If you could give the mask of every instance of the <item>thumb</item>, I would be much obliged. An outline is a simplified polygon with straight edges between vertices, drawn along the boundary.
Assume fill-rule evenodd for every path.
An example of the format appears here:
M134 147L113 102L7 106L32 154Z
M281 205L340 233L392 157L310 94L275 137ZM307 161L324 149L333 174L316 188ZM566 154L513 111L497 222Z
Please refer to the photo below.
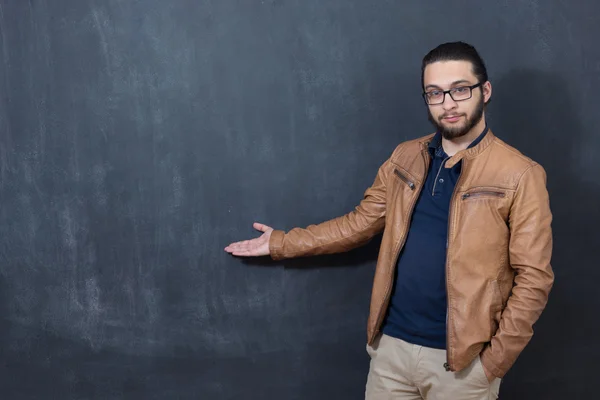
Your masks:
M257 223L257 222L253 224L253 227L257 230L258 230L262 232L266 232L270 230L272 230L272 228L266 225L259 223Z

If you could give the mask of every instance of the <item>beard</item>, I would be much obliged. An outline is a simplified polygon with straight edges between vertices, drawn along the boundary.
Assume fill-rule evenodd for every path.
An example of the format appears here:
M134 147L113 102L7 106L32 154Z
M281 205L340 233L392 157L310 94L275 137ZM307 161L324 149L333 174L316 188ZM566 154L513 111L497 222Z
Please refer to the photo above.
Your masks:
M445 139L450 140L464 136L476 126L481 120L483 116L485 102L484 101L482 96L478 102L474 111L470 116L466 115L466 120L464 126L452 127L443 126L442 119L449 114L445 113L443 114L436 120L429 109L428 107L428 118L429 120Z

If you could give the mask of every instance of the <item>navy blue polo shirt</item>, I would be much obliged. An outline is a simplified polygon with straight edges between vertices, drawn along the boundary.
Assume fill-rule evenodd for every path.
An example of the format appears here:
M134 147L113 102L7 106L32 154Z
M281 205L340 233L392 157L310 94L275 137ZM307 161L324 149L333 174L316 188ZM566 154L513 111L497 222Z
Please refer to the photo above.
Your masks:
M428 146L431 159L429 169L425 183L415 207L404 247L398 259L395 280L390 303L382 331L387 335L398 338L413 344L440 349L446 349L446 329L447 307L446 280L445 270L449 207L452 195L461 170L461 161L450 168L443 167L449 158L443 149L439 131ZM488 131L487 127L468 147L472 147L479 143Z

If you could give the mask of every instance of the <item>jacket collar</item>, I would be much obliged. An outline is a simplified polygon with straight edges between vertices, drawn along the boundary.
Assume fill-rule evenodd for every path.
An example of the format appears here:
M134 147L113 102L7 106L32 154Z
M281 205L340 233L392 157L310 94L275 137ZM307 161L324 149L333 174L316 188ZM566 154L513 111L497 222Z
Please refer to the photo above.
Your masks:
M493 141L496 138L491 129L487 128L487 132L479 142L475 145L466 149L459 151L446 162L445 167L450 168L454 166L464 158L469 159L475 158L485 150ZM433 142L436 137L436 133L427 136L423 138L420 142L421 147L422 151L428 152L429 145Z

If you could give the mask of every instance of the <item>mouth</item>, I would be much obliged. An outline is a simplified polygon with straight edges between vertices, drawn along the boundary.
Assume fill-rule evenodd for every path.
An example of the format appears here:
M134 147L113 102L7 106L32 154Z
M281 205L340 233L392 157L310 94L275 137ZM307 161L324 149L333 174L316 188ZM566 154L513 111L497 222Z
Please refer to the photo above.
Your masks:
M443 115L442 120L447 122L454 123L460 120L463 115L447 115L449 116L444 116Z

